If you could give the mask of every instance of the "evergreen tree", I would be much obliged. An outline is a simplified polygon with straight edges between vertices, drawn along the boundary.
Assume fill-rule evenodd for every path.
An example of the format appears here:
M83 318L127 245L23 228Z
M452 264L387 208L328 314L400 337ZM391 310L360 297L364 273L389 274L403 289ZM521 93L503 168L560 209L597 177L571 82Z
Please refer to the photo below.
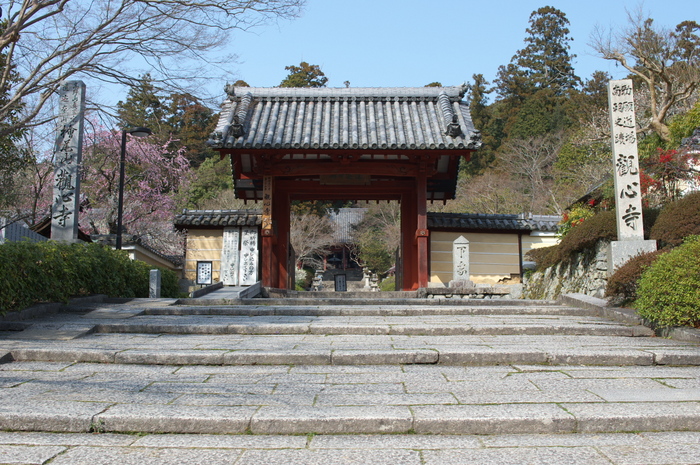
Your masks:
M119 123L123 128L144 126L150 128L153 132L153 138L160 143L170 143L172 151L184 148L184 154L192 166L197 166L215 153L205 144L216 122L214 112L202 104L199 99L189 93L174 93L166 96L158 92L150 76L146 74L141 79L139 85L130 89L126 101L117 103Z
M130 88L125 102L119 101L117 104L117 111L119 122L122 128L143 127L147 127L152 130L155 134L161 134L164 128L166 108L163 103L165 99L164 95L159 95L150 74L146 74L141 77L138 85Z
M206 143L217 122L213 111L204 105L196 97L186 93L177 93L170 96L167 111L167 118L165 122L165 128L176 141L176 147L183 147L185 151L184 155L194 167L199 166L204 161L214 155L214 152Z
M328 79L318 65L311 65L306 62L301 62L299 66L290 65L285 67L285 70L289 71L288 76L281 82L280 87L325 87Z
M469 175L481 174L495 158L495 150L498 144L497 132L492 122L491 108L487 104L487 95L492 91L488 89L489 83L482 74L474 74L472 77L474 81L470 86L469 100L469 104L472 120L476 129L480 131L482 136L483 145L481 149L472 155L470 161L461 165L461 171Z
M516 56L518 66L525 71L529 81L536 90L546 88L552 89L556 95L562 95L565 91L573 88L580 83L580 79L575 75L572 62L576 55L569 55L570 43L574 39L569 36L568 20L563 12L555 8L549 6L538 9L530 15L530 27L525 31L529 34L525 39L526 47L518 52Z
M573 39L569 35L568 20L562 11L549 6L538 9L531 14L525 40L526 46L514 55L510 64L500 67L495 81L498 100L502 103L499 108L504 134L509 137L525 138L531 136L537 136L567 127L570 123L566 110L566 100L580 82L573 69L572 60L576 55L569 55L570 43Z

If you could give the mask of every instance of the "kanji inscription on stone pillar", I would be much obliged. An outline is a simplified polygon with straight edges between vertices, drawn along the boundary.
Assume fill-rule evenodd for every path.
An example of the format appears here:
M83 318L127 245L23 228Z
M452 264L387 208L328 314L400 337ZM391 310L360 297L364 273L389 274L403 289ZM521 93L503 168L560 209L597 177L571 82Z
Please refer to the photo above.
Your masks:
M616 204L618 240L622 241L631 240L643 240L644 236L642 221L642 197L640 183L634 100L632 80L610 80L608 88L614 170L614 182L616 197Z
M51 239L69 242L77 241L78 231L78 217L80 198L80 174L79 170L82 157L83 125L85 106L85 84L81 81L66 81L59 90L59 112L56 141L54 149L54 181L51 232Z
M450 283L450 287L454 287L460 283L465 283L470 281L470 243L464 236L460 236L453 241L452 257L453 265L453 275Z
M617 227L618 240L610 242L607 269L609 275L636 255L656 250L656 242L652 240L644 240L644 233L642 211L642 197L637 146L635 110L632 80L611 80L608 85L609 107L611 128Z

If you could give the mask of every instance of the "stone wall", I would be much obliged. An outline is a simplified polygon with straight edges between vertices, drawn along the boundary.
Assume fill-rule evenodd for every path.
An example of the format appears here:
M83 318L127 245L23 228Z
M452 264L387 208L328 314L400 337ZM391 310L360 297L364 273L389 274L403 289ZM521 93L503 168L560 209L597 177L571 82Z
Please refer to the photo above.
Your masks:
M609 241L600 241L594 250L577 255L574 260L567 264L561 263L542 271L537 271L526 277L523 297L533 299L545 299L549 300L556 299L561 294L577 293L599 298L603 298L607 281L608 255Z

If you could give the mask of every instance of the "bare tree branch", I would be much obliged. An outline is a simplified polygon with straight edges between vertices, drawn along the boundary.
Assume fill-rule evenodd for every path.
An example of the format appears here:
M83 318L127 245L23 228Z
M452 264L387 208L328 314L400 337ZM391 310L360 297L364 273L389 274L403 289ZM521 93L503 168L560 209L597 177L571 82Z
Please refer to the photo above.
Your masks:
M670 141L670 134L666 121L676 106L696 97L696 91L700 82L700 42L696 33L700 28L697 23L689 21L679 24L674 31L655 26L652 19L646 16L640 8L628 13L628 27L616 35L598 28L592 33L590 45L602 58L616 62L643 82L649 93L648 108L650 116L646 125L640 131L654 131L665 141Z
M223 53L230 32L237 29L244 30L274 18L295 17L299 12L304 0L164 0L154 1L132 0L22 0L3 5L4 22L0 23L0 51L15 68L21 78L13 79L8 65L0 75L0 95L8 95L0 106L0 120L5 120L8 113L24 104L24 113L14 124L0 129L0 138L21 128L36 126L47 122L39 116L47 100L66 79L95 79L132 85L139 78L130 60L137 59L151 67L165 84L176 87L187 81L201 77L205 65L223 64L231 59L230 53ZM188 69L188 60L196 60L198 70Z
M317 267L321 264L317 257L328 254L331 248L335 243L333 224L327 216L322 217L313 213L293 214L291 215L290 234L290 243L295 252L297 261L312 266Z

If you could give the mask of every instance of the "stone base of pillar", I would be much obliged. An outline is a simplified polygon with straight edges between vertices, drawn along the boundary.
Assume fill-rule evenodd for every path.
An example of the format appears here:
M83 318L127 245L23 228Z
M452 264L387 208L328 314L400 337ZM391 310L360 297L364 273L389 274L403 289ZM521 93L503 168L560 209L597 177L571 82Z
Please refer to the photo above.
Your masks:
M632 258L643 253L653 252L657 250L657 244L655 240L628 240L624 241L611 241L608 253L608 267L607 272L608 276L612 275L614 272Z

